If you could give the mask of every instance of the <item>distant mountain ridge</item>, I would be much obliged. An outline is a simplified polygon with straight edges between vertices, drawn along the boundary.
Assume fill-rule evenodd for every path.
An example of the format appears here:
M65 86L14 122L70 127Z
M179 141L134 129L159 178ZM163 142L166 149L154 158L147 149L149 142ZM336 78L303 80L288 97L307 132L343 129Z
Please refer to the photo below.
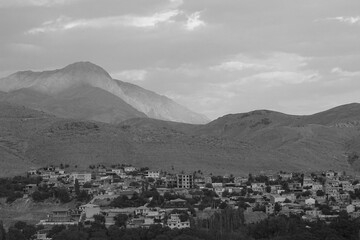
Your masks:
M61 69L41 72L25 71L18 72L11 75L0 80L0 100L23 105L38 110L42 110L61 117L68 117L87 120L94 120L109 123L118 123L124 120L140 117L148 117L165 120L198 124L202 124L209 121L205 116L195 113L180 105L170 99L132 84L113 79L104 69L90 62L78 62L69 65Z

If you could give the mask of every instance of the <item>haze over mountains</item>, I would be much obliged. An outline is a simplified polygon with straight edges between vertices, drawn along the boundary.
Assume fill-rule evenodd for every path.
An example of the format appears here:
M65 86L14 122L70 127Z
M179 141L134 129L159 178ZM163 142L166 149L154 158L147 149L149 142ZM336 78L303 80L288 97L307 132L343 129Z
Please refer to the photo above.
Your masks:
M118 123L125 120L138 117L148 117L157 119L198 124L205 123L209 121L205 116L195 113L180 105L170 99L132 84L112 79L110 75L102 68L89 62L78 62L69 65L62 69L41 72L23 71L15 73L7 77L0 79L0 100L23 105L35 109L44 111L60 117L99 121L107 123Z

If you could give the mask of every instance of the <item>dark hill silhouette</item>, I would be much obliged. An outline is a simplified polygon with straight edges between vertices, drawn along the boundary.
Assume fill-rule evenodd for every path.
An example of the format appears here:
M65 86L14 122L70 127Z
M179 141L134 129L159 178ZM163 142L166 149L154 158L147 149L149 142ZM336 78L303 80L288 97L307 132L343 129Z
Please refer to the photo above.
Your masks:
M194 171L200 169L207 173L219 174L230 173L238 175L250 172L287 170L292 171L308 171L332 169L350 171L360 165L359 161L349 162L346 154L359 151L360 141L359 127L355 124L343 124L356 120L358 105L345 105L322 113L309 116L295 116L264 110L225 116L205 125L194 125L144 118L131 119L117 124L109 124L93 121L85 121L60 118L42 112L11 104L0 102L0 175L19 173L26 170L31 166L43 166L49 164L70 164L73 168L76 164L78 169L87 169L89 165L98 164L128 163L138 166L146 166L168 170L183 171Z

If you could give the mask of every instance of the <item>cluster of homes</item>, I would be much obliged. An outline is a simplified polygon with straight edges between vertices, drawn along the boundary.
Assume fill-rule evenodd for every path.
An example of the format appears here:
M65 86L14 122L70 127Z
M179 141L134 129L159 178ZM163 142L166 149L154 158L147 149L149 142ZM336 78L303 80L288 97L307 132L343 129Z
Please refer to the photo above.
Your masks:
M195 172L191 174L171 174L160 171L141 170L132 166L125 166L113 168L98 168L90 172L76 172L66 173L63 169L51 168L32 170L27 173L33 176L41 176L46 183L56 187L61 185L73 190L75 182L79 182L80 188L92 196L89 202L74 209L57 209L48 214L48 218L40 221L39 225L50 227L57 225L75 225L81 222L86 225L94 221L94 216L99 215L104 216L106 227L115 224L116 218L119 214L128 216L123 226L129 228L148 227L153 224L159 224L173 228L185 228L190 227L190 218L183 217L178 211L186 212L196 218L198 214L190 213L189 208L190 203L196 213L207 211L212 212L219 211L220 204L215 204L204 209L199 207L201 199L205 190L214 192L214 201L235 209L241 207L246 209L244 213L248 216L257 212L261 212L259 220L270 215L285 214L285 215L296 214L301 215L304 220L313 221L318 219L329 220L337 217L339 212L346 211L351 217L356 218L360 216L360 200L356 198L355 192L360 188L360 183L355 179L340 172L331 171L307 174L289 173L264 174L259 178L252 176L241 177L227 176L216 177L210 176L204 176ZM168 192L178 197L168 201L161 206L151 207L148 202L142 206L118 208L111 207L110 203L118 197L125 196L131 201L134 194L141 194L144 189L144 182L147 188L155 188L162 197ZM33 185L28 185L24 191L29 194L37 188Z

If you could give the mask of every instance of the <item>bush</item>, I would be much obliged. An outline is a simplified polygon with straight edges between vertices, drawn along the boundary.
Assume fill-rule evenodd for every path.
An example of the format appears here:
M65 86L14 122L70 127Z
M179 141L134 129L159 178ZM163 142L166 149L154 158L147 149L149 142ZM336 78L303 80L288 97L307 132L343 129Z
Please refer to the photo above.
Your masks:
M13 192L7 197L6 201L7 203L11 203L15 201L16 199L24 197L23 196L23 194L19 192Z

